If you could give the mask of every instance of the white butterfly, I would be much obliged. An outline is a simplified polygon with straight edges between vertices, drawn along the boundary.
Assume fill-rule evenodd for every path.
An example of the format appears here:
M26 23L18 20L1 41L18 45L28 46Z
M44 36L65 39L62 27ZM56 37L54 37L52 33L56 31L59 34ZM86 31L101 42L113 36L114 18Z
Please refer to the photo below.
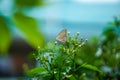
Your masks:
M56 39L57 41L65 43L67 40L67 31L68 30L64 29L57 35Z

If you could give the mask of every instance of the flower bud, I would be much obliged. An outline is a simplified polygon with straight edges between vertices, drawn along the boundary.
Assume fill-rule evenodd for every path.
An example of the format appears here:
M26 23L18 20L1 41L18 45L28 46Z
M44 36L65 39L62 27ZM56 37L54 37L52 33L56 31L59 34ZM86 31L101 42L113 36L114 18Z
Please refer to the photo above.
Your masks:
M87 40L89 39L85 39L85 42L89 41Z
M54 54L52 52L48 55L53 56L54 56Z
M78 47L81 47L83 45L78 45Z

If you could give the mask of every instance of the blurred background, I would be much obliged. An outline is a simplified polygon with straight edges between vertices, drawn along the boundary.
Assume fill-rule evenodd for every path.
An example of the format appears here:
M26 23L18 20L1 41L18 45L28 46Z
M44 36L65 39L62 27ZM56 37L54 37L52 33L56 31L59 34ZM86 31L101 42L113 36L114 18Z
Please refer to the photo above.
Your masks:
M35 66L35 64L36 64L34 60L32 61L29 60L29 53L33 51L39 46L39 47L43 47L47 41L55 41L55 38L60 31L65 28L72 34L76 34L74 33L79 32L81 33L80 37L82 37L86 39L92 39L93 37L97 37L97 38L101 37L101 36L103 32L110 22L114 22L115 15L120 17L120 0L23 0L25 1L19 0L0 0L0 77L16 77L23 76L24 71L23 70L23 65L26 64L31 68Z

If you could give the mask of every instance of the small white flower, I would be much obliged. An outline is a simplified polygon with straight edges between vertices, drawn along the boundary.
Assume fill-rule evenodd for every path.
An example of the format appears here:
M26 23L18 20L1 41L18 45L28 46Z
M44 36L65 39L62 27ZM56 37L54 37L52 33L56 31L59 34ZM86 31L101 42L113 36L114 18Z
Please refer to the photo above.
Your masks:
M54 71L54 75L55 74L58 72Z
M55 41L55 46L57 43L57 41Z
M81 47L83 45L78 45L78 47Z
M77 32L77 35L80 35L80 32Z
M66 75L66 72L63 72L63 75Z
M95 55L97 57L101 56L102 52L102 49L100 48L99 47Z
M85 39L86 43L88 40L89 39Z
M70 35L70 32L68 32L68 35Z
M86 76L86 73L83 73L82 76Z

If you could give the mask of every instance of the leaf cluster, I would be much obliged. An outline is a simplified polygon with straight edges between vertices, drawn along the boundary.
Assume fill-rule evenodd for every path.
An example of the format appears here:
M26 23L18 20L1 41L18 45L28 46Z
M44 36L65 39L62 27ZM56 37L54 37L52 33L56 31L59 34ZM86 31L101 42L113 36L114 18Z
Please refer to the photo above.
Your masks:
M11 14L6 16L6 14L5 12L1 12L0 10L0 55L5 55L8 51L11 45L12 39L15 37L12 35L16 34L22 38L29 44L34 48L38 48L36 47L39 46L43 47L44 45L44 39L43 35L39 30L37 20L29 16L28 17L26 13L25 15L25 11L29 9L30 8L32 8L38 6L43 6L44 4L43 0L23 0L25 1L17 0L13 0L13 4L11 5L14 7L10 7L13 9L9 11L11 12L6 13L9 14ZM2 10L4 10L4 6L3 9L1 7L1 11ZM18 33L15 33L16 32Z
M38 51L33 54L35 58L39 64L36 68L29 70L26 72L28 75L37 80L68 80L81 80L79 79L85 80L87 74L87 70L89 72L93 71L94 72L101 73L99 74L103 73L96 67L90 64L87 64L87 62L83 62L81 58L78 56L82 53L80 53L81 49L85 44L87 40L79 39L79 33L77 33L77 34L71 37L69 33L67 39L68 40L64 43L54 42L56 43L52 42L49 42L44 48L40 48L39 46ZM90 76L89 74L88 76Z

